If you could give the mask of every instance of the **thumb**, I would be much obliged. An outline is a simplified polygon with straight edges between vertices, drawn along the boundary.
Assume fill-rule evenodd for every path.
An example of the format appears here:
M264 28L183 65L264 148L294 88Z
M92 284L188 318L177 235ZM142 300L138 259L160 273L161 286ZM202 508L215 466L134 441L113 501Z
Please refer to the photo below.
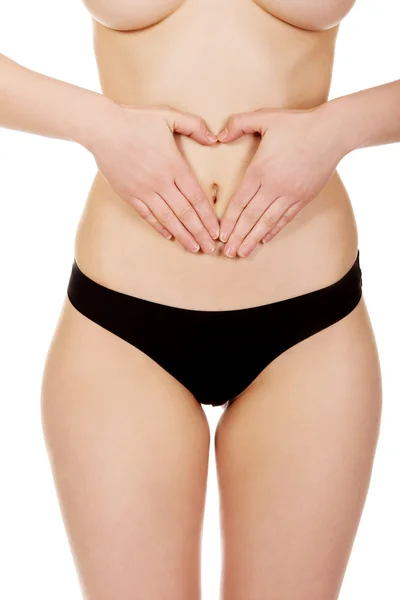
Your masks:
M255 133L264 134L266 130L266 119L267 109L262 109L260 110L235 114L230 117L225 127L218 135L218 141L226 143L234 141L246 134Z
M211 145L217 143L217 137L208 128L205 121L201 117L187 113L174 110L172 112L170 125L173 132L176 132L192 138L197 142L203 145Z

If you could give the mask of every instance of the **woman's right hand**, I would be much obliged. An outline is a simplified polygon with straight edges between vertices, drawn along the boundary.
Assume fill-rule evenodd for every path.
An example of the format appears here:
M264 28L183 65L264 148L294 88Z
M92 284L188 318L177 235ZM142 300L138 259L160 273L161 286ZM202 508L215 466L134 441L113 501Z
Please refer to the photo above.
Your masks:
M213 241L219 237L219 222L207 198L180 152L174 138L174 132L188 136L203 145L214 145L218 138L209 131L203 119L194 115L178 111L168 106L146 107L138 107L113 103L89 148L95 159L99 170L119 196L127 202L157 231L169 239L173 236L187 251L196 252L201 248L206 253L214 252L215 246Z

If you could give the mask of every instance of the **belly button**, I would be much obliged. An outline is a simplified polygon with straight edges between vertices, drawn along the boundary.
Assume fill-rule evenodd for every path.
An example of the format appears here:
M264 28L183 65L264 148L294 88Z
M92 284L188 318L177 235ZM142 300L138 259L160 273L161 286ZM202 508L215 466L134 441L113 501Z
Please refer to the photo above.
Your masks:
M218 189L219 187L217 183L213 183L211 187L212 193L212 200L215 205L217 201Z

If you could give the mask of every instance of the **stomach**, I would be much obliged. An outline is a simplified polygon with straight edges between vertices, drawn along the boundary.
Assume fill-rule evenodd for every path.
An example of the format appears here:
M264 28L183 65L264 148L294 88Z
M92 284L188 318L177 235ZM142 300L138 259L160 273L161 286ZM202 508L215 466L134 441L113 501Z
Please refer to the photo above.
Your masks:
M136 31L120 31L109 28L93 20L94 49L103 93L117 102L139 106L168 105L203 117L212 131L218 132L231 114L267 107L312 108L328 99L338 26L322 31L305 30L290 25L249 3L233 5L230 11L214 9L212 16L189 3L163 21ZM358 244L357 228L350 200L340 175L336 171L324 188L270 243L261 246L248 258L226 258L221 241L212 255L188 253L176 240L168 241L155 231L123 200L116 194L99 171L95 175L78 225L75 242L75 257L81 269L90 277L106 286L128 294L171 305L204 310L227 310L269 303L328 285L342 276L355 260ZM176 133L175 141L220 219L228 202L258 147L260 136L247 135L232 143L206 147Z

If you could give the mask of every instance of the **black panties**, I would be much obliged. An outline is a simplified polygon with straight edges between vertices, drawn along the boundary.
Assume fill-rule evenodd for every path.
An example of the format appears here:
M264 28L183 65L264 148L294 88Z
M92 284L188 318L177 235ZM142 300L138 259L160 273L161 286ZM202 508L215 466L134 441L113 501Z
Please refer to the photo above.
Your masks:
M362 279L358 253L353 265L343 277L327 286L304 294L263 305L247 308L217 311L188 309L167 305L136 297L110 289L92 280L81 271L74 259L68 287L68 297L74 307L88 318L148 355L189 390L200 403L219 406L233 399L246 389L269 363L289 348L345 317L357 306L362 294Z

